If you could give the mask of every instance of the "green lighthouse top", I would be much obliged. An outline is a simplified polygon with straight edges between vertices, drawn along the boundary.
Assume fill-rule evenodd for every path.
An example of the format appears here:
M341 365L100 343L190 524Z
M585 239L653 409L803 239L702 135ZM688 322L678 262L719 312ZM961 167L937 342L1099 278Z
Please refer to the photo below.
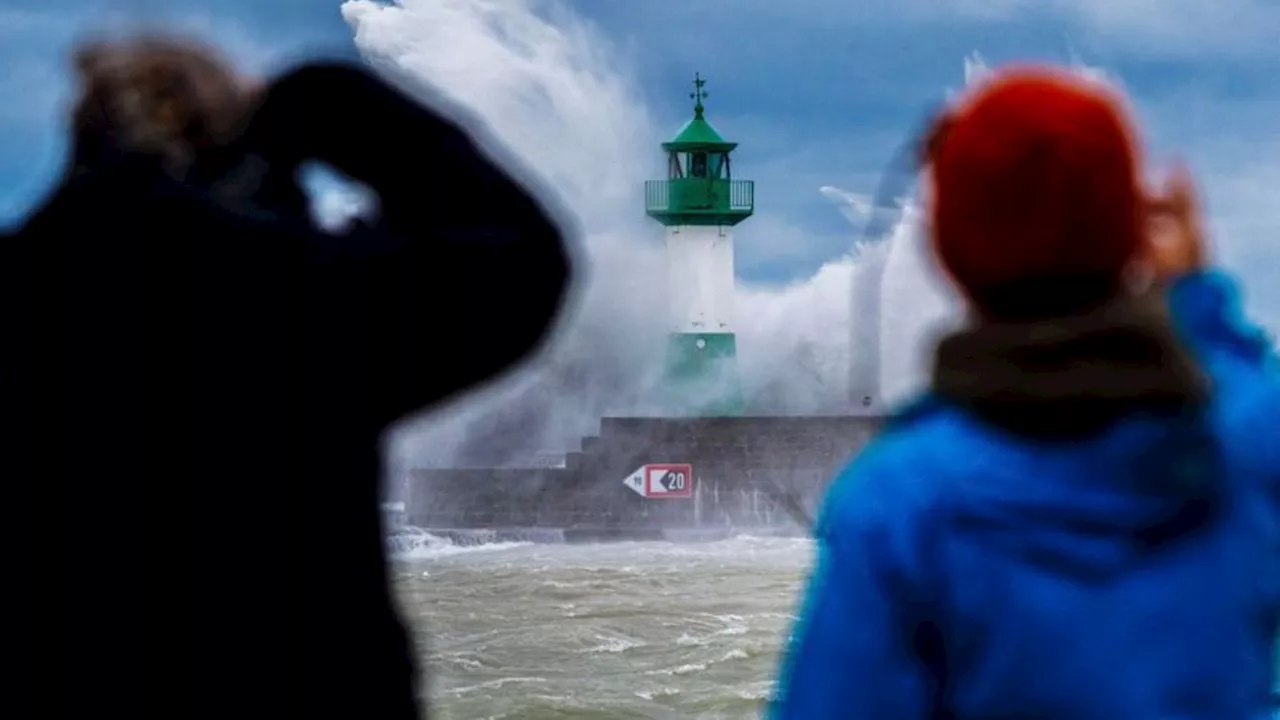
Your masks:
M710 152L728 152L736 148L737 144L725 141L704 117L705 108L702 101L709 95L703 88L707 82L695 73L694 85L696 90L689 97L695 100L694 116L671 141L663 144L663 149L669 152L675 152L693 150L702 150Z
M754 184L750 181L733 179L731 172L731 153L738 145L723 139L704 117L705 109L703 101L708 95L703 88L707 82L695 73L694 92L689 95L695 101L694 116L670 142L661 145L668 158L666 179L645 182L646 214L667 226L733 226L750 217L754 209Z

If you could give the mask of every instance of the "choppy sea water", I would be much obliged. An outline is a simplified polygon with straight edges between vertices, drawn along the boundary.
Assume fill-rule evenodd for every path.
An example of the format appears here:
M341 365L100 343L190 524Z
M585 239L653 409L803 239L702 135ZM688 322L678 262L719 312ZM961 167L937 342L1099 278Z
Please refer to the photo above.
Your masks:
M446 542L428 542L401 555L396 572L398 595L416 631L429 674L431 717L461 720L520 718L527 720L581 718L756 718L772 690L779 650L789 629L802 582L812 561L812 544L808 540L741 537L718 542L575 545L503 543L458 548Z
M800 539L742 537L707 543L631 543L588 545L493 543L463 547L419 532L417 540L401 544L394 578L402 605L414 628L430 680L427 690L432 719L455 720L633 718L755 719L772 690L780 647L790 627L802 583L814 556L811 541ZM1280 647L1278 643L1276 689L1280 694Z

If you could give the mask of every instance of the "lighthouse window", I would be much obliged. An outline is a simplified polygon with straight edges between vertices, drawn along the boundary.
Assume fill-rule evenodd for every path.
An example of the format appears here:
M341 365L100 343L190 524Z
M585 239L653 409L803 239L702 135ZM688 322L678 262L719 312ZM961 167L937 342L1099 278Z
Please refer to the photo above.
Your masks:
M725 158L724 153L712 153L709 158L710 167L709 168L709 176L712 178L717 179L722 177L721 171L721 167Z
M707 177L708 163L707 153L698 152L692 154L690 176L702 178Z
M678 179L683 177L683 171L681 166L680 157L677 153L672 152L669 156L669 178Z

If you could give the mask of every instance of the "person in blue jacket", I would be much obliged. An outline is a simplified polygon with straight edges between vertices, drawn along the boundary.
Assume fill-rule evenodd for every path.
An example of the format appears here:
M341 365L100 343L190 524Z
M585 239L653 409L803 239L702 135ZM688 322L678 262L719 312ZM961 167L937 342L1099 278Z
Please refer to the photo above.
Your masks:
M939 121L926 153L930 237L939 262L966 299L973 321L937 345L930 392L896 416L832 483L817 525L818 556L800 618L787 648L771 716L780 720L960 718L1260 719L1270 716L1280 610L1280 374L1274 342L1244 319L1233 280L1208 264L1196 193L1186 171L1175 172L1160 193L1145 193L1137 142L1122 100L1103 85L1048 68L1006 69L967 94Z

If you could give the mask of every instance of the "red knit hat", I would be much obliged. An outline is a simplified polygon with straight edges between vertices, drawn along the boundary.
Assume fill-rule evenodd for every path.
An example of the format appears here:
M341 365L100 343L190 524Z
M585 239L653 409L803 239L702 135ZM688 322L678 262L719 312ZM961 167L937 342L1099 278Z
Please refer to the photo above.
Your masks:
M1139 247L1143 221L1137 150L1121 100L1097 82L1051 68L1022 67L998 73L944 119L929 149L933 181L932 234L937 254L949 274L980 307L987 292L1044 279L1082 278L1118 284L1125 268Z

